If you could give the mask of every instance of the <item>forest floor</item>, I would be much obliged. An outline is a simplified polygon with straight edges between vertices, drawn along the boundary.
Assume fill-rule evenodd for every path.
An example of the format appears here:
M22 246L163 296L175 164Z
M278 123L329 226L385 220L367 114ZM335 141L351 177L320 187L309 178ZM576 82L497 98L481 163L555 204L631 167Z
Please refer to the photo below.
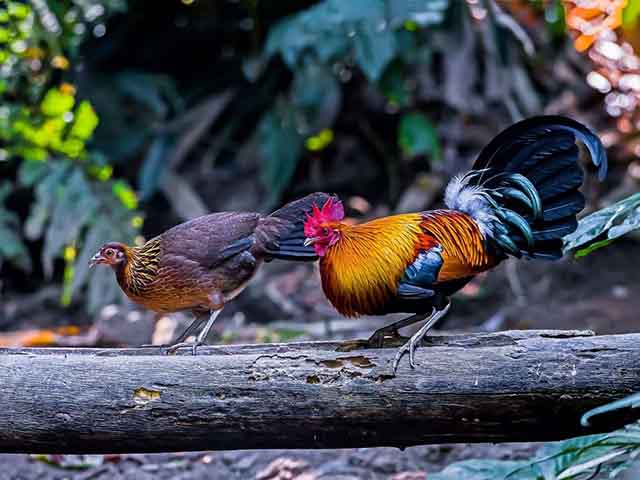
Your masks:
M452 462L467 459L514 459L530 457L539 446L532 444L455 444L414 447L402 451L394 448L338 450L245 451L113 456L55 456L44 459L25 455L0 455L0 480L9 479L176 479L311 480L328 479L351 480L421 480ZM512 329L589 329L601 334L637 331L640 306L640 259L637 242L626 239L582 259L566 259L560 262L516 262L501 265L495 272L475 280L457 296L452 311L440 328L449 331L490 331ZM218 341L240 343L310 339L366 337L376 328L389 322L390 318L366 318L347 320L338 318L322 296L315 267L311 265L278 264L274 263L262 271L249 288L226 309L217 328ZM0 329L7 331L80 323L84 333L74 338L61 338L60 343L103 345L147 343L153 336L154 341L163 342L190 319L176 315L157 322L147 313L113 307L105 309L95 323L77 320L85 317L81 310L63 311L55 308L57 291L43 291L30 296L4 298L0 310Z

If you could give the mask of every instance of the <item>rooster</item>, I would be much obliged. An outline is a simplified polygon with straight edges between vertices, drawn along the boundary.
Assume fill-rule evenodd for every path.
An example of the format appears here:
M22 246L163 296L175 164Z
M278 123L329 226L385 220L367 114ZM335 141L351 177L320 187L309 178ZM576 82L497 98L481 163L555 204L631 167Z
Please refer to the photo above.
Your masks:
M169 354L181 347L192 346L193 355L204 341L225 304L237 296L246 286L260 265L273 259L301 261L317 261L314 249L303 244L305 238L303 230L304 216L316 203L325 203L331 197L323 193L314 193L286 205L268 216L257 213L222 212L202 216L176 226L138 247L133 247L117 242L108 242L89 261L91 267L100 264L107 264L114 270L117 281L124 292L132 301L159 313L169 313L185 310L192 311L195 318L190 325L167 350ZM184 341L199 329L195 342L189 343Z
M451 296L479 273L489 270L508 257L553 260L562 257L562 238L577 228L576 214L584 208L585 200L579 190L584 175L579 165L578 140L585 146L602 179L606 175L607 159L603 146L597 136L578 122L559 116L541 116L527 119L513 125L500 133L482 151L469 172L452 179L446 188L444 196L445 209L389 216L356 225L343 224L344 210L339 200L328 198L322 206L316 204L304 223L305 245L312 245L319 257L322 286L326 296L338 311L345 316L380 315L398 312L415 314L378 330L365 342L356 342L356 346L381 347L387 337L399 339L398 329L426 319L425 323L397 352L393 365L394 374L403 355L408 352L410 367L415 368L414 351L428 331L449 309Z

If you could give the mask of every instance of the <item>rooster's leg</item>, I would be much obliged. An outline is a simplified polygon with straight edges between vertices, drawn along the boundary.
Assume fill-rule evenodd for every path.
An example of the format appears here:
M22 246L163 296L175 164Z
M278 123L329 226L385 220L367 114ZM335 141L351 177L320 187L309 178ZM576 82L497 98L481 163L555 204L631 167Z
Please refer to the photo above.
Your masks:
M338 351L351 351L360 349L375 348L382 348L386 346L396 346L404 344L408 339L400 335L399 332L400 329L425 319L427 315L423 314L416 314L393 323L377 330L366 340L356 340L344 342L338 347Z
M434 308L432 313L420 330L413 335L410 340L399 349L395 357L393 365L393 372L395 376L400 360L405 353L409 353L409 360L411 368L415 368L414 355L415 357L415 350L419 344L420 344L427 333L439 319L446 315L450 307L450 302L441 310L437 310Z

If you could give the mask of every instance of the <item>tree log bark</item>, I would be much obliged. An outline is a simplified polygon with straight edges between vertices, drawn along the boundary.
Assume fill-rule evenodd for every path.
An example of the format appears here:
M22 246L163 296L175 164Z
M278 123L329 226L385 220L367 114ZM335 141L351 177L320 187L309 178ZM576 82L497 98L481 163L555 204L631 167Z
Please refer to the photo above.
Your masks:
M202 347L194 357L188 349L174 356L163 356L153 349L0 349L0 452L100 453L287 448L331 448L389 446L403 447L428 443L526 441L555 440L617 428L634 417L630 411L608 415L588 429L580 427L579 417L590 408L613 401L640 389L640 334L596 336L589 332L515 331L501 333L429 337L416 354L417 369L412 370L404 357L395 378L390 371L396 348L376 349L345 353L336 352L334 342Z

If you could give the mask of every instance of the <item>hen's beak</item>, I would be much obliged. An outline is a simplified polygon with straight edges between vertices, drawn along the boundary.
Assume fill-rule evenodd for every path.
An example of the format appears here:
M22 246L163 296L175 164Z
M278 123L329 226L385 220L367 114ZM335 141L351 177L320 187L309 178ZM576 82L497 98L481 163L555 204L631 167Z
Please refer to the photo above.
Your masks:
M105 258L98 252L90 259L89 264L89 268L91 268L98 264L103 263L105 262Z
M314 244L319 239L316 237L310 237L305 240L303 245L306 247Z

